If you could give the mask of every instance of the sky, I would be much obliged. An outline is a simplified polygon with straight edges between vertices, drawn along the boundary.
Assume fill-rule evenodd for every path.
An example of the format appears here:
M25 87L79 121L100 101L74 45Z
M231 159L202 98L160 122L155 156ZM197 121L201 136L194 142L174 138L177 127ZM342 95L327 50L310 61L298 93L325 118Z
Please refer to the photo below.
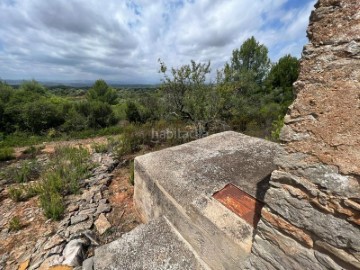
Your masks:
M310 14L316 1L310 0L105 0L0 0L0 80L11 80L34 79L41 81L63 81L104 79L124 83L147 84L158 83L160 79L158 58L171 67L178 67L193 60L200 62L211 61L212 71L222 68L225 62L229 61L233 50L240 47L247 38L253 36L261 43L268 47L270 59L274 62L287 53L300 58L303 46L307 43L306 30Z

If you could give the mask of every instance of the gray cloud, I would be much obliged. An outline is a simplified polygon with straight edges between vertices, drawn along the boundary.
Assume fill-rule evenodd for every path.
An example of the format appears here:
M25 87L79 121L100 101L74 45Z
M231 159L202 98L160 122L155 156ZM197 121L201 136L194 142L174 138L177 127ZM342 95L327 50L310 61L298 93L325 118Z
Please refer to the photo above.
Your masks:
M224 1L216 0L162 0L150 1L144 0L108 1L92 0L26 0L0 0L0 79L25 79L34 78L40 80L49 79L78 80L87 79L94 80L100 77L105 79L121 81L125 83L141 83L158 82L158 58L162 59L170 66L176 66L187 63L192 59L199 61L212 60L214 70L221 67L230 58L232 50L239 47L245 39L252 35L269 47L270 55L274 62L287 52L299 57L302 47L306 42L305 31L309 15L315 0L307 0L291 9L291 0L259 0L255 1L235 0Z

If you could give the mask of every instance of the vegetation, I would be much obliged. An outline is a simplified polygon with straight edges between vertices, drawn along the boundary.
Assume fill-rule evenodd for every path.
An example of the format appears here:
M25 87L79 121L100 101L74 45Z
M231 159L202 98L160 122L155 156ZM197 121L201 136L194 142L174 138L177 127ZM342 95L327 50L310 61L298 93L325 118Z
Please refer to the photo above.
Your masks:
M21 230L23 226L19 217L16 216L12 218L9 222L9 230L12 231L17 231Z
M86 149L80 148L79 149L68 147L57 148L51 159L49 167L43 174L40 197L40 203L46 216L55 220L57 220L61 218L65 208L63 200L64 196L78 193L80 188L79 184L81 180L87 177L91 168L91 165L89 161L89 153Z
M134 161L131 161L130 164L129 169L130 167L130 174L129 181L131 185L134 185L135 184L134 179L135 179L134 176L134 170L135 172L134 165Z
M14 155L14 149L11 147L3 147L5 148L0 148L0 161L7 161L15 158Z
M289 55L284 56L276 63L270 63L267 47L251 37L238 48L234 49L229 60L222 69L217 71L216 81L210 81L211 64L191 62L176 68L169 68L160 60L160 73L164 76L160 88L112 88L103 80L97 80L92 87L78 89L61 86L57 86L47 89L35 81L25 82L16 89L0 81L0 161L12 158L10 147L20 145L31 145L48 140L61 140L73 138L84 138L98 135L129 134L124 121L129 122L137 128L149 126L153 127L159 122L170 124L179 121L186 126L192 126L197 138L210 133L221 131L225 127L251 135L276 140L280 122L279 118L283 117L289 105L294 99L292 83L297 79L300 61ZM130 145L130 151L135 151L135 147Z
M92 87L78 89L59 85L47 88L35 81L28 81L17 87L12 87L0 81L0 162L14 158L14 146L30 146L23 153L34 160L22 161L18 167L10 167L1 173L16 183L9 190L10 197L16 202L39 195L41 205L46 216L53 219L59 219L64 211L64 196L78 193L80 188L80 180L86 177L91 167L88 150L67 147L56 149L47 167L41 167L34 159L40 152L42 148L33 146L46 141L74 139L113 135L106 144L94 144L93 149L100 154L111 150L120 158L126 157L131 160L135 152L180 144L220 131L231 129L251 135L277 141L283 124L283 119L288 107L294 99L292 83L297 79L299 71L299 60L287 54L275 63L271 63L266 46L251 37L238 48L234 49L227 63L217 72L216 80L210 81L211 63L199 63L192 61L179 67L168 68L165 63L160 61L160 72L163 77L161 86L152 88L113 88L103 80L97 80ZM133 163L130 163L131 173L130 180L133 184ZM41 180L37 183L32 183L37 179Z

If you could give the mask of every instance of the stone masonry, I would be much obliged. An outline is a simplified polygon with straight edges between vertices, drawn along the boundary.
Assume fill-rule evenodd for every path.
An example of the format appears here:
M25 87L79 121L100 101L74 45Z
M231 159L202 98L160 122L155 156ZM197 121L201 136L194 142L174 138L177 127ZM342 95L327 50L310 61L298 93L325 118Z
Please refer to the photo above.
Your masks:
M285 125L281 132L281 139L284 143L284 151L276 157L277 170L272 173L270 187L265 196L266 207L262 209L262 216L247 265L247 269L360 269L360 101L360 2L356 0L319 0L310 18L310 24L307 32L311 43L304 47L299 78L295 85L297 97L285 118Z

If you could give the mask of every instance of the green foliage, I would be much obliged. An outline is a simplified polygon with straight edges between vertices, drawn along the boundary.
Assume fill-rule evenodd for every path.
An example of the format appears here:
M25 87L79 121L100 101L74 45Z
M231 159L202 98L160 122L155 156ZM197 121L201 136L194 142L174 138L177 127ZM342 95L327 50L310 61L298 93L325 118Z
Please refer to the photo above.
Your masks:
M18 231L22 229L23 227L23 226L19 217L15 216L14 217L13 216L9 222L9 230L12 231Z
M63 197L58 193L56 192L46 191L40 195L40 204L44 211L44 213L47 218L51 218L53 220L60 220L62 217L65 210L65 207Z
M78 193L80 189L79 182L88 176L91 168L89 161L90 154L86 149L80 148L78 149L70 147L63 147L61 148L57 148L50 161L50 168L43 174L40 195L40 202L46 216L49 218L56 220L60 219L65 209L63 198L65 195Z
M137 105L132 101L128 101L126 104L126 108L125 111L127 120L132 123L137 123L141 122L142 118L138 109Z
M109 87L105 81L103 80L97 80L93 86L88 92L87 95L87 99L90 101L100 101L104 103L111 104L111 105L116 104L117 95L115 90Z
M230 81L247 82L248 85L249 81L254 82L259 85L262 83L270 68L270 60L268 57L268 50L265 45L261 44L253 37L251 37L244 42L239 49L233 50L232 56L230 64L226 64L225 69L226 80Z
M135 152L140 150L146 136L144 135L146 135L143 129L141 129L134 125L128 125L124 130L121 136L118 141L115 149L116 155L120 158L125 155L134 153Z
M210 72L210 62L203 64L191 61L191 63L180 67L176 69L174 68L171 69L171 77L167 73L167 68L164 63L160 62L160 71L164 76L162 87L163 94L166 100L167 109L170 115L174 116L175 118L194 123L198 130L198 135L200 138L203 128L206 132L208 124L214 120L218 116L219 108L219 97L215 87L206 83L206 77Z
M0 148L0 161L7 161L15 158L14 153L14 149L10 147L2 147L4 148Z
M9 196L13 201L17 202L21 201L25 201L29 199L42 193L43 189L42 185L38 183L31 183L26 185L22 184L9 187Z
M131 161L129 166L130 172L130 176L129 181L131 185L134 185L135 181L134 183L134 161Z
M107 153L109 148L109 145L106 143L95 143L91 145L91 148L97 153Z
M28 155L32 158L34 158L39 154L40 154L42 149L44 149L44 146L37 147L37 146L32 145L28 147L22 152L27 155Z
M7 171L7 178L12 179L13 179L18 183L22 183L38 179L40 175L42 169L40 164L34 159L32 160L26 160L22 161L19 165L10 167Z
M273 128L271 132L271 139L274 141L279 141L280 135L281 130L284 125L284 119L283 117L279 117L278 119L273 121L272 126Z
M27 81L23 82L21 86L20 87L21 90L31 93L35 93L43 95L47 93L47 91L44 86L43 86L36 81L34 80L30 80L32 81Z
M23 200L24 197L22 196L24 195L23 188L19 187L10 187L8 191L9 192L9 196L13 201L18 202L22 200Z

